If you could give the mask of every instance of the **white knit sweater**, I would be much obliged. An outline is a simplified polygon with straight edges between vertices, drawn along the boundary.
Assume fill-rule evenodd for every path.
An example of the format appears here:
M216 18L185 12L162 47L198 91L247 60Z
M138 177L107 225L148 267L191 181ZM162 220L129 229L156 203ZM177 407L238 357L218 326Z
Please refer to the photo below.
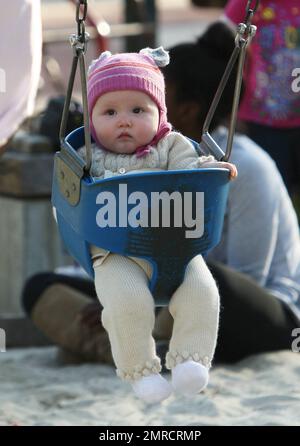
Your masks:
M150 153L140 158L135 154L119 154L107 151L92 143L92 152L93 158L91 170L92 176L98 178L107 178L112 176L124 174L130 172L143 170L143 171L191 169L203 167L208 162L215 161L212 156L203 156L199 157L191 142L181 134L173 131L161 139L157 145L150 148ZM85 147L81 147L77 153L85 159L86 155L86 151Z

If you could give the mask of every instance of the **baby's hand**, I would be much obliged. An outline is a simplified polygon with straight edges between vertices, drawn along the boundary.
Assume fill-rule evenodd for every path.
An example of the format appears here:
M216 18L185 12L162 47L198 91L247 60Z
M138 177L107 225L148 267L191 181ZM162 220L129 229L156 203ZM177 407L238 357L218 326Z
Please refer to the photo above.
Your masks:
M230 173L230 180L232 180L236 178L238 174L236 166L233 164L228 162L216 161L207 161L209 162L205 162L200 166L203 167L208 168L212 167L221 168L225 168L229 169Z
M236 166L234 164L226 162L221 162L217 163L220 164L219 167L228 168L230 172L230 180L234 180L237 177L238 173Z

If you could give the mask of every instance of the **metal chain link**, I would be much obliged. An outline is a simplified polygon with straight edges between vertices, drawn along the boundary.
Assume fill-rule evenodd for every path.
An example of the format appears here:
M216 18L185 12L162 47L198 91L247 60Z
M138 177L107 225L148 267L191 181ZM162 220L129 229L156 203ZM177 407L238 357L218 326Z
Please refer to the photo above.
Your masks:
M247 25L251 23L252 18L256 11L259 5L259 0L256 0L254 8L252 8L250 7L252 3L253 0L248 0L248 2L246 8L246 16L244 22Z
M86 36L85 33L85 22L87 14L87 0L78 0L78 2L76 6L76 12L77 32L77 36L80 42L85 43ZM83 6L83 8L80 7Z

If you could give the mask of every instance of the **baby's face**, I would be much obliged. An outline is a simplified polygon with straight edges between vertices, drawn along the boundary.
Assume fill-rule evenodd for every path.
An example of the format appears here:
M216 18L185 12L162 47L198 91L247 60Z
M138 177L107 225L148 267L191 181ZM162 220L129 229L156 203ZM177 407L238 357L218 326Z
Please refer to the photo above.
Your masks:
M130 154L134 153L137 148L149 144L157 133L159 122L159 111L157 106L148 95L140 91L128 90L104 93L97 101L92 112L92 121L98 139L105 148L115 153Z

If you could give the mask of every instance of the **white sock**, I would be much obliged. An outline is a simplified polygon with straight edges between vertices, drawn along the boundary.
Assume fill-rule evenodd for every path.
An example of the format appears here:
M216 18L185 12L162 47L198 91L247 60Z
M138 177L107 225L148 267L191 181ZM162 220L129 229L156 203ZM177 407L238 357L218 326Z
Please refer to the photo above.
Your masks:
M199 363L190 360L176 365L172 370L172 384L174 389L179 393L183 394L187 396L195 395L202 391L207 386L209 377L208 369L204 366Z
M160 402L169 397L172 391L172 388L168 381L159 374L154 374L147 376L133 382L132 386L135 393L138 397L148 403L156 403Z

